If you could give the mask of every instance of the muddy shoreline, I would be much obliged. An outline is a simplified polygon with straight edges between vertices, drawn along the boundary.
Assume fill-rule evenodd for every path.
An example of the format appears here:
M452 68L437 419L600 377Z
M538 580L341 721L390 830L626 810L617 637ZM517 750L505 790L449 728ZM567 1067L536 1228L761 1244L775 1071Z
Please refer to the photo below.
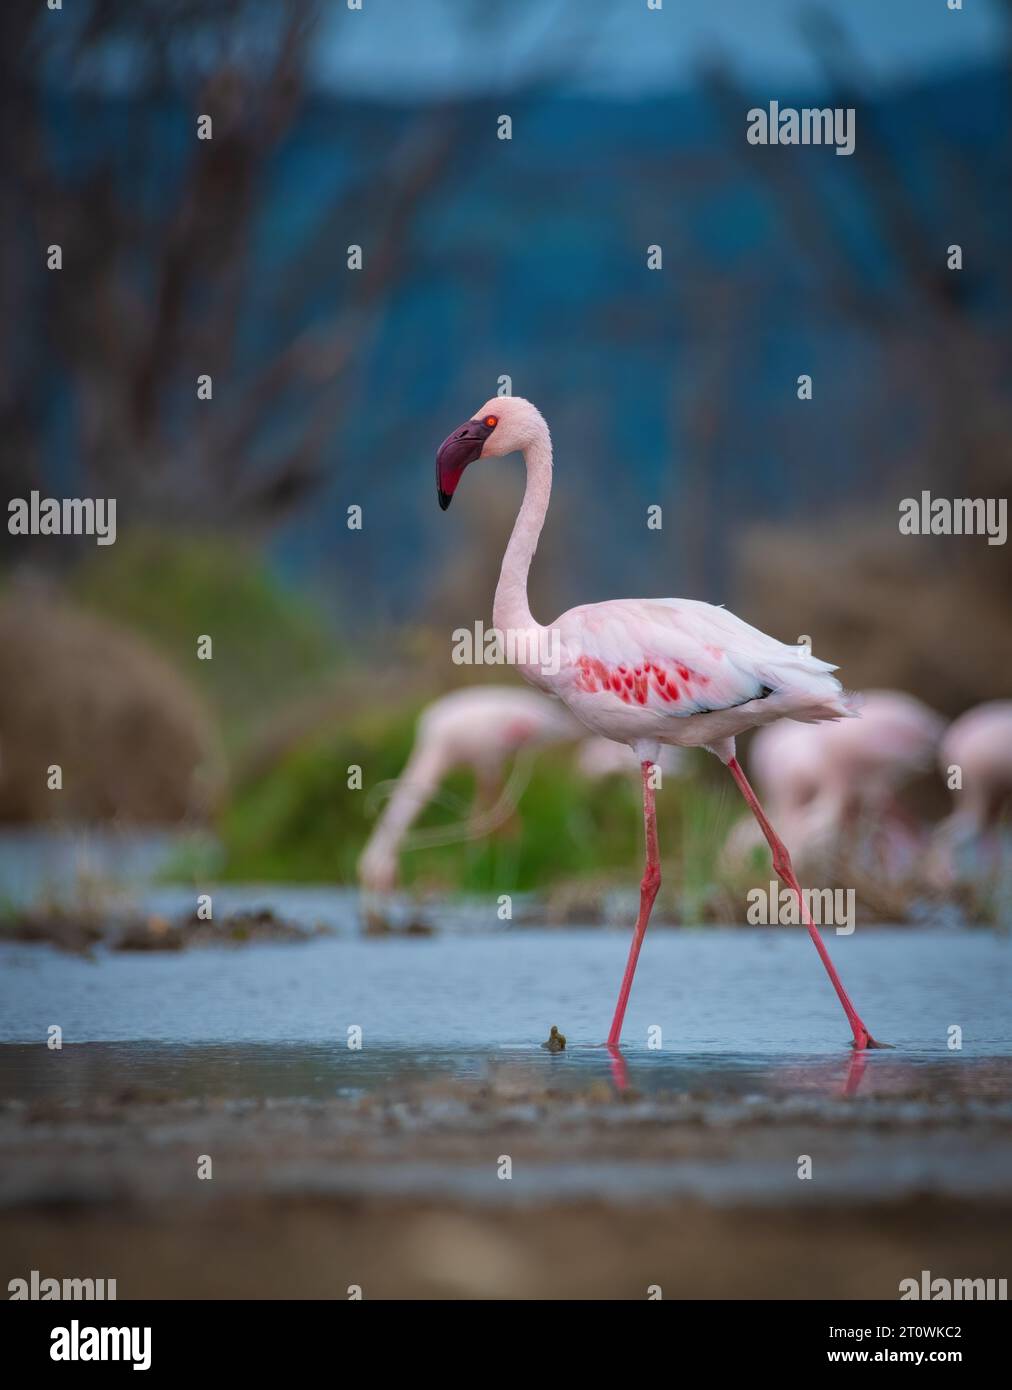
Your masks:
M504 1077L499 1082L398 1084L375 1094L325 1100L193 1099L134 1088L76 1100L8 1101L0 1112L0 1197L4 1235L0 1279L46 1274L116 1278L119 1298L346 1298L351 1285L376 1298L644 1298L653 1284L668 1298L895 1298L901 1281L926 1269L953 1276L1004 1277L1012 1260L1012 1116L986 1096L939 1108L907 1098L738 1108L704 1097L645 1097L599 1085L564 1093ZM993 1178L985 1191L972 1191L970 1160L975 1156ZM798 1156L812 1158L813 1179L798 1180ZM948 1190L937 1179L955 1172Z

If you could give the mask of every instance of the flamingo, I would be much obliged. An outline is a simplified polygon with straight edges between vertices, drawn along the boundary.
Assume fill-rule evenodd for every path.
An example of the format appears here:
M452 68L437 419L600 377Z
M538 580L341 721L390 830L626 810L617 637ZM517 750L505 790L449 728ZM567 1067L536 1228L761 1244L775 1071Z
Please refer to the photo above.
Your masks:
M939 751L940 769L948 781L949 768L959 767L962 786L953 790L954 812L937 828L933 853L933 877L939 886L948 886L954 877L953 856L959 847L981 839L996 828L1003 808L1012 796L1012 700L995 700L974 707L953 721L943 737Z
M477 787L476 806L491 806L497 801L504 765L521 749L533 749L577 737L582 728L558 701L526 688L488 685L462 689L437 699L421 713L410 758L358 861L359 881L367 892L384 893L394 890L398 880L398 853L413 822L435 794L444 776L454 768L467 767L474 771ZM470 834L485 834L496 822L492 817L487 825L476 815Z
M534 686L557 696L591 731L631 746L641 767L646 854L638 914L606 1046L617 1052L639 955L661 879L652 769L663 745L705 747L726 765L771 848L774 870L798 897L801 915L848 1019L857 1051L877 1046L847 994L808 911L787 850L775 832L735 756L735 737L749 728L786 718L807 722L845 718L855 713L829 663L816 659L805 648L785 645L721 608L696 600L664 599L612 600L573 608L545 628L531 615L527 591L528 575L550 502L554 456L548 426L536 406L521 397L494 397L443 441L436 454L437 498L446 511L466 468L476 460L521 452L527 469L524 495L504 556L493 605L493 625L515 654L522 675Z
M875 690L862 693L859 719L816 725L782 721L758 730L748 751L751 771L773 816L791 826L796 843L810 850L830 844L865 825L874 827L873 840L884 851L895 851L910 858L918 848L895 801L896 791L908 778L931 767L946 721L913 695L894 690ZM732 830L726 856L731 859L759 838L748 833L754 822L745 821Z

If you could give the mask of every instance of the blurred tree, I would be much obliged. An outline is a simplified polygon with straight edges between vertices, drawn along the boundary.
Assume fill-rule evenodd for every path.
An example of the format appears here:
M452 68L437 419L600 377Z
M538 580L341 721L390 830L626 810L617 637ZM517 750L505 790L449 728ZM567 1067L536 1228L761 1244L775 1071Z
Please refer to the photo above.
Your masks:
M1002 497L1012 465L1012 401L1007 388L1012 277L989 213L972 194L974 174L940 119L935 129L921 127L921 155L933 173L929 180L885 129L859 56L834 18L818 7L803 14L803 28L829 87L819 105L859 110L859 134L846 168L862 206L863 241L835 206L832 182L815 177L803 150L746 146L737 136L750 100L726 66L711 64L704 78L742 172L760 184L776 219L814 274L812 310L841 335L856 334L868 344L867 378L853 385L868 421L862 455L852 460L850 493L865 496L868 506L826 504L828 481L813 412L784 409L778 429L793 496L780 522L754 527L736 548L740 593L747 598L747 617L790 641L803 631L814 636L819 653L841 663L847 683L907 687L952 715L977 700L1009 693L1012 663L1002 632L1012 577L1012 550L979 539L904 537L898 531L898 504L905 496ZM946 268L949 241L973 247L973 262L958 272ZM925 185L936 193L944 217L925 217Z
M391 148L376 149L367 184L351 181L319 201L314 225L270 286L258 284L252 252L270 166L303 106L316 9L311 0L288 0L271 7L252 0L98 0L57 13L23 0L0 8L0 205L8 232L0 242L0 422L3 471L23 489L41 485L39 416L53 408L53 383L64 372L69 396L66 424L91 487L120 499L120 524L150 521L264 528L303 500L321 477L324 455L352 386L355 357L396 283L411 270L404 232L440 178L450 146L447 113L435 107ZM369 235L362 271L349 273L346 246ZM46 272L46 247L62 246L63 269ZM197 397L197 378L212 377L214 407ZM270 318L270 331L250 332L250 311ZM197 139L197 118L211 116L213 139Z

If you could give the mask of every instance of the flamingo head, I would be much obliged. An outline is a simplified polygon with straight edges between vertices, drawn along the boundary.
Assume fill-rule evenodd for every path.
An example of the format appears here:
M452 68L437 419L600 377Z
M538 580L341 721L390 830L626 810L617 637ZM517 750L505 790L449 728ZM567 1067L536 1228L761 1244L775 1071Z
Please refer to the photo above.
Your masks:
M437 494L440 506L444 510L448 507L461 477L467 466L480 457L501 457L516 451L524 451L540 436L547 436L547 426L539 411L528 401L519 397L495 397L486 402L476 415L453 430L440 446L436 458Z

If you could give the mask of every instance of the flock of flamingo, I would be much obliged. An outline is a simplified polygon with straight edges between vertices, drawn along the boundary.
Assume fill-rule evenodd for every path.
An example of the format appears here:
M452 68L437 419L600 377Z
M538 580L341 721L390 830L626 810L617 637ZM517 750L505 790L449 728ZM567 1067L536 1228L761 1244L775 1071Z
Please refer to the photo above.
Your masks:
M1012 786L1012 701L996 701L969 711L949 726L915 697L898 692L872 691L862 699L845 694L831 664L814 657L806 647L783 644L720 607L681 598L612 600L572 608L544 628L531 614L527 593L528 574L549 505L552 481L552 445L546 421L531 403L519 397L494 398L447 437L436 454L437 495L445 511L467 467L478 459L522 453L526 467L525 493L502 562L492 610L497 631L522 635L520 673L536 690L491 686L462 689L431 704L419 722L414 750L359 862L362 887L380 893L395 887L399 851L412 824L449 769L463 764L474 770L478 807L496 802L506 764L519 752L584 736L578 761L586 776L599 776L640 766L647 854L639 910L607 1042L616 1049L661 873L652 768L673 748L704 747L725 765L753 817L734 829L724 854L732 861L764 839L776 873L798 898L799 911L850 1024L856 1051L879 1046L857 1012L810 917L788 850L772 819L805 851L825 837L844 837L861 822L876 825L875 862L893 868L916 853L916 837L895 795L904 779L938 759L948 778L958 769L955 809L933 838L932 872L939 883L950 879L958 846L993 833L998 813ZM736 736L757 728L749 762L769 809L764 809L736 757ZM549 649L550 633L561 659L541 666L532 654Z

